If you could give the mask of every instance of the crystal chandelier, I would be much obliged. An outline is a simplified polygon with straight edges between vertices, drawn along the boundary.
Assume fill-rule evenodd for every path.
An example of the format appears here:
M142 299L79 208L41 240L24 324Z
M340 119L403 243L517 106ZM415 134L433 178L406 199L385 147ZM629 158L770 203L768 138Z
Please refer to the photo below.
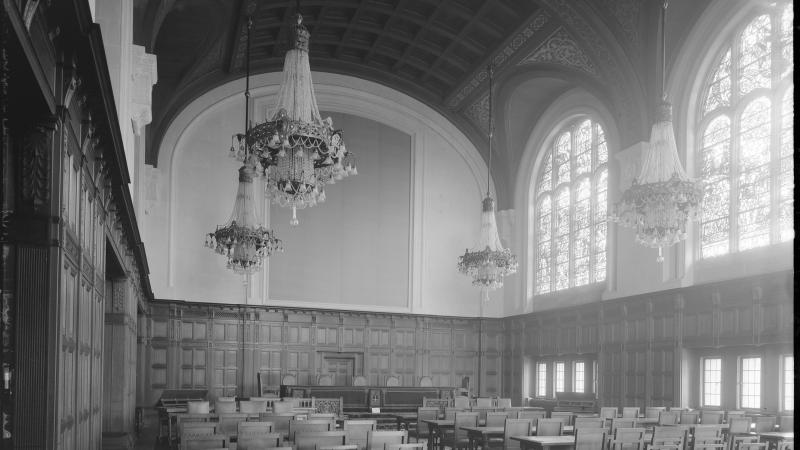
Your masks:
M686 226L689 219L694 220L703 195L703 187L701 182L690 179L682 167L679 157L673 130L671 105L666 101L665 84L665 21L667 2L665 1L661 9L662 96L655 122L652 127L649 145L645 151L640 176L633 180L631 187L623 193L610 218L623 226L636 229L636 242L648 247L657 247L659 251L657 261L663 262L663 248L671 246L686 238Z
M207 235L205 245L218 253L226 256L228 260L227 267L239 274L248 275L261 270L263 266L263 259L274 253L283 251L282 242L274 236L272 231L264 227L257 218L253 180L257 173L256 167L259 162L250 152L246 144L243 149L242 159L245 163L239 170L239 183L232 213L228 222ZM246 68L245 113L245 134L248 134L247 125L249 121L249 58L251 21L248 17L247 32L247 44L248 62ZM247 141L246 135L243 141Z
M517 266L516 256L502 246L497 229L493 200L489 194L492 154L492 141L494 125L492 115L493 66L489 66L489 151L487 181L487 192L482 204L480 239L477 246L471 250L467 249L464 255L460 256L458 262L458 271L473 278L473 285L481 287L484 296L484 300L488 300L488 290L499 288L503 286L503 278L516 272Z
M315 98L308 56L310 34L302 22L298 0L296 22L293 27L292 46L285 56L283 75L274 116L269 120L254 126L248 136L236 135L238 150L232 145L231 154L243 160L248 143L252 152L258 157L266 175L266 194L279 206L292 208L291 225L298 225L296 210L314 206L325 201L325 185L333 184L347 176L358 173L351 153L346 149L341 130L334 130L331 118L322 119Z

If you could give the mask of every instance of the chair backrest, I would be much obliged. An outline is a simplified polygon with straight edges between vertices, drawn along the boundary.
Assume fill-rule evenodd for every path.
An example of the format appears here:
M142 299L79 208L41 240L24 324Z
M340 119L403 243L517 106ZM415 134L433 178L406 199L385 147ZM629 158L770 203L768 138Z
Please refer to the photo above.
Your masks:
M422 407L436 407L439 409L440 413L444 413L445 409L450 406L450 399L431 398L423 397Z
M622 417L625 418L637 418L639 414L639 407L623 407L622 410Z
M564 412L555 411L551 412L551 419L557 419L561 420L564 424L566 426L572 425L574 416L574 412Z
M647 407L645 408L645 412L644 414L645 418L658 418L661 411L666 411L666 407Z
M216 422L210 422L206 421L200 422L191 421L189 422L183 422L178 425L178 431L181 436L185 434L216 434L218 425Z
M753 418L755 425L755 432L758 433L771 432L775 431L775 427L777 423L777 416L757 416Z
M616 418L611 420L610 430L612 435L617 428L635 428L636 420L631 418Z
M686 425L698 424L699 422L700 413L696 411L680 411L680 423Z
M513 407L509 408L505 408L503 412L507 412L508 418L514 419L518 419L519 417L519 412L523 410L522 409L518 407Z
M284 376L283 377L280 384L289 386L298 384L297 383L296 378L294 375L288 374Z
M510 398L497 398L495 404L496 408L510 408L512 407L512 403Z
M564 423L562 419L556 418L552 418L548 419L539 419L536 424L536 436L558 436L562 434Z
M292 420L294 420L294 414L281 414L261 413L259 419L261 421L267 421L273 423L273 432L277 433L281 433L284 438L288 438L289 434L289 425Z
M428 436L430 432L429 425L423 421L426 420L437 420L440 411L438 407L419 407L417 409L416 432L418 437L421 436Z
M677 425L679 417L679 413L675 411L660 411L658 417L658 426L673 425Z
M531 434L532 426L532 419L506 419L504 427L504 445L506 449L513 449L520 448L520 444L519 441L512 440L510 436L527 436Z
M575 450L604 450L604 445L606 438L606 428L577 428L577 424L576 422L575 435ZM601 424L605 419L598 419Z
M210 405L208 401L188 401L187 404L187 412L190 414L208 414L210 411Z
M781 415L779 423L781 433L782 432L793 432L793 415Z
M319 446L318 445L317 450L358 450L358 446L353 444L347 444L345 445L327 445Z
M733 416L728 421L730 434L741 433L748 433L750 430L750 418L746 417L741 417Z
M419 381L419 386L422 387L429 387L433 386L433 381L431 377L429 376L422 376Z
M387 444L403 444L407 442L407 431L372 430L368 432L367 443L367 450L384 450Z
M324 420L291 420L289 423L289 440L295 440L296 434L300 433L304 434L308 433L325 432L333 430L335 428L334 421L322 419Z
M508 418L509 412L486 412L485 426L489 427L500 426L504 426L504 421Z
M250 430L242 432L241 430L237 438L237 450L258 450L266 448L274 448L281 447L283 439L281 433L273 433L257 432Z
M476 406L480 408L489 408L493 407L493 399L491 398L482 398L480 397L476 399L475 407Z
M423 450L426 448L426 444L420 443L408 443L404 444L386 444L385 447L386 450Z
M357 445L358 449L361 450L365 449L367 444L367 439L369 431L377 430L377 420L345 420L343 424L343 429L346 435L346 442L349 444L353 444Z
M236 397L228 396L224 396L220 397L217 397L216 400L218 402L232 401L236 401Z
M449 408L445 408L445 412L444 417L445 420L453 420L455 416L456 412L460 412L465 410L458 408L453 408L447 407Z
M228 440L227 436L216 434L186 434L181 437L181 450L196 450L209 449L228 448Z
M400 381L399 377L393 375L386 377L386 384L384 384L388 387L393 387L400 386Z
M329 414L333 415L333 418L337 417L341 417L343 414L343 397L338 397L336 398L315 398L315 406L317 414Z
M741 410L728 410L730 411L726 411L726 420L728 420L733 417L741 417L745 416L745 411Z
M353 378L352 385L355 386L365 386L367 385L367 381L366 377L362 376L358 375L360 376L354 376Z
M287 414L292 412L293 407L293 403L290 401L275 401L272 405L272 412L275 414Z
M724 412L717 410L701 410L701 424L722 424L724 417Z
M599 416L603 419L610 419L615 418L617 417L618 409L617 407L601 407L600 410Z
M332 386L334 383L333 375L332 377L330 374L320 374L317 380L317 384L321 386Z
M722 434L722 425L698 425L694 427L693 439L692 439L694 447L701 446L708 444L721 444Z
M644 449L644 442L645 428L617 428L614 432L614 437L612 441L612 449L634 447L638 450Z
M337 419L336 418L336 414L328 413L310 413L307 418L310 420L328 420L328 421Z
M241 413L262 413L267 411L266 401L250 400L246 401L241 401L239 409Z
M687 429L683 427L667 426L658 426L654 428L652 438L650 443L654 446L675 446L679 449L682 449L686 440Z
M237 433L238 435L250 433L257 433L261 434L268 433L273 433L274 426L273 422L267 421L262 421L246 421L238 423Z
M546 411L542 410L521 410L518 414L518 419L529 419L535 422L537 420L541 418L546 418Z
M454 398L454 408L460 409L464 410L470 408L470 401L469 397L463 396L457 396L455 397Z
M468 439L468 432L462 428L464 427L473 427L478 426L479 414L475 412L456 412L454 419L454 441L463 441Z
M574 426L575 430L583 428L604 428L605 419L600 418L586 417L576 417L574 420Z
M309 398L297 397L293 397L291 400L292 406L294 409L301 408L316 408L316 398L314 397Z
M485 424L487 413L494 410L493 408L490 408L473 406L470 410L470 411L478 414L478 424Z
M215 403L214 409L216 414L222 414L237 413L237 405L235 401L221 401L218 399Z
M345 445L346 441L345 431L321 431L319 432L296 433L294 441L294 447L298 450L315 450L319 446L332 446Z
M218 426L217 433L227 435L229 438L238 434L238 426L240 422L246 422L249 414L239 413L231 413L229 414L220 414L218 420Z

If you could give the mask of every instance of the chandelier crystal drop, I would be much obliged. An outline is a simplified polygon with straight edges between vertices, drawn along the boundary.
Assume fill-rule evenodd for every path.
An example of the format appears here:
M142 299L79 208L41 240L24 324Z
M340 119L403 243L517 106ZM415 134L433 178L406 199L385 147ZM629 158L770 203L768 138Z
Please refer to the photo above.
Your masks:
M234 144L231 148L231 155L243 160L246 153L243 149L249 145L251 153L258 157L266 177L266 193L273 203L282 207L291 207L293 211L292 225L297 225L296 210L314 206L325 201L325 186L357 173L354 157L347 149L340 130L335 130L330 117L323 120L320 115L313 88L308 54L310 34L303 24L298 5L298 12L293 30L292 47L288 50L284 60L283 75L274 116L269 120L255 125L249 132L248 137L237 135L238 147Z
M227 257L227 268L238 274L247 275L260 271L263 266L263 260L274 253L283 251L282 241L276 238L273 232L263 226L257 218L255 207L255 191L253 183L253 179L256 174L256 170L253 164L246 164L239 169L239 183L232 213L228 222L207 235L205 245L218 253Z
M504 249L500 240L495 217L494 201L490 195L490 181L492 154L492 144L493 130L492 107L493 69L490 65L488 69L489 75L489 162L487 168L487 189L486 196L482 202L481 225L480 236L477 246L471 250L467 249L464 254L458 258L458 271L473 278L472 284L481 287L484 301L488 300L488 291L502 287L505 276L515 273L518 265L516 258L509 249Z
M674 135L671 105L667 102L664 89L665 79L665 45L664 28L667 3L664 1L661 12L662 78L662 97L655 122L652 127L649 145L646 149L639 177L634 179L630 188L623 192L621 197L614 207L609 218L623 226L635 229L637 242L645 246L659 248L657 262L663 262L663 248L671 246L686 238L686 227L689 220L696 220L698 210L704 193L702 182L690 179L681 164Z

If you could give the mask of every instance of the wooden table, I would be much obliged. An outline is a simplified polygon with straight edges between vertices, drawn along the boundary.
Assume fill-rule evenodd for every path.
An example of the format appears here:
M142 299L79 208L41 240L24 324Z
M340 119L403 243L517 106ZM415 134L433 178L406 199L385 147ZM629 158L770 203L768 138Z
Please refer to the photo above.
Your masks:
M460 429L466 430L470 441L470 448L476 448L474 444L476 442L480 443L481 448L488 449L489 438L498 436L503 437L504 433L504 426L493 426L489 427L485 426L478 426L476 427L461 427Z
M782 441L793 441L794 436L793 432L766 432L762 433L758 433L759 439L762 442L767 442L767 450L777 450L777 449Z
M454 427L454 420L423 420L424 423L428 424L430 433L430 436L428 440L428 450L434 450L437 446L441 446L441 442L442 430Z
M511 439L519 441L522 449L545 450L551 448L556 448L565 449L574 448L575 442L575 436L511 436Z
M411 422L416 421L417 417L417 413L397 413L395 414L390 414L389 417L394 417L396 421L398 430L409 430Z
M562 434L574 434L574 425L563 425L562 428ZM534 426L533 424L531 431L532 434L535 434L537 429L535 424Z

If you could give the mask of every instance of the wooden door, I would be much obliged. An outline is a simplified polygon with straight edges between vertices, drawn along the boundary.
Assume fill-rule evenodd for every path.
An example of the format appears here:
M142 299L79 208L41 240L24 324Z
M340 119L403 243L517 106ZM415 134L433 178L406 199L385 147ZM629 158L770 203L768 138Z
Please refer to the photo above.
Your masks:
M333 385L342 386L347 386L351 384L354 373L355 362L353 358L347 358L325 357L325 371L333 377Z

